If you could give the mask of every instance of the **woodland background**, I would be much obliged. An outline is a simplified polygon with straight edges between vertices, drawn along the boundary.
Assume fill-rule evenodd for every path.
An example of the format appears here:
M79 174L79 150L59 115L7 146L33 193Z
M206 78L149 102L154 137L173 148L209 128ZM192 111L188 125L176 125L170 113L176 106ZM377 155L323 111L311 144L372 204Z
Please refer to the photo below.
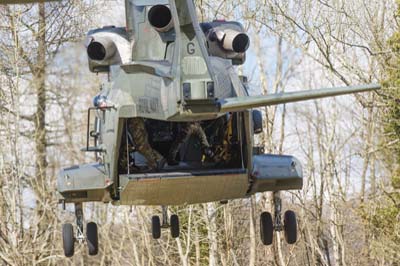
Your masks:
M66 259L62 252L61 223L75 221L72 209L62 210L57 202L55 183L57 171L64 166L93 161L92 157L79 151L85 142L86 110L104 78L89 72L83 42L86 32L90 29L112 24L124 26L123 1L70 1L60 3L0 6L0 265L297 265L400 265L400 68L400 0L270 0L228 1L196 0L201 21L223 18L242 22L248 31L252 41L246 64L238 70L249 77L253 94L379 82L386 88L377 93L370 93L264 108L264 132L258 140L268 152L293 154L303 162L305 180L303 190L284 192L284 209L296 210L299 221L299 242L289 247L278 235L271 247L264 247L259 239L259 213L264 210L271 210L271 195L266 193L226 204L212 203L174 208L181 218L183 230L180 239L172 239L166 232L158 242L151 239L149 218L160 209L145 207L117 207L101 204L85 204L86 220L98 222L100 233L100 255L89 257L85 246L77 246L74 258Z

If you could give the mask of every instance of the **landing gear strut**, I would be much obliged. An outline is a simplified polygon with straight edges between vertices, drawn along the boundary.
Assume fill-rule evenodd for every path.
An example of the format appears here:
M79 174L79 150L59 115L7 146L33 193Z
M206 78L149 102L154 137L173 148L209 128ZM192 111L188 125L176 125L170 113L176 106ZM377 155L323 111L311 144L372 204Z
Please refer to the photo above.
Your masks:
M76 203L75 206L76 225L77 227L77 236L76 238L79 243L81 243L83 242L85 238L83 234L83 212L82 203Z
M83 223L83 212L82 203L76 203L75 205L76 227L76 231L77 229L76 235L74 235L73 226L71 223L63 224L62 229L63 245L64 253L66 257L72 257L74 254L74 250L75 242L82 243L86 240L88 248L89 255L93 256L98 254L98 233L97 224L93 222L88 222L86 229L86 237L84 236Z
M162 206L162 224L160 223L160 219L158 215L152 216L152 235L154 239L159 239L161 236L161 229L163 228L165 229L170 228L170 232L172 237L174 238L178 238L180 233L179 218L176 214L171 215L169 223L168 222L168 207L166 206Z
M284 215L284 223L282 223L282 212L282 201L280 197L280 192L273 192L274 210L274 220L270 212L263 212L260 217L260 232L261 240L264 245L271 245L273 240L273 231L279 232L284 231L285 237L288 244L294 244L297 240L297 223L296 216L294 212L290 210L286 211Z

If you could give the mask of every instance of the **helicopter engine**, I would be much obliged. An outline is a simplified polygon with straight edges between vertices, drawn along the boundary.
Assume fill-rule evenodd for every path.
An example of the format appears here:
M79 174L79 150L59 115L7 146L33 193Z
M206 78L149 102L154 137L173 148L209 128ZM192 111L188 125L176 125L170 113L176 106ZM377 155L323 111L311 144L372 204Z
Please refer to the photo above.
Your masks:
M243 27L240 23L236 22L229 21L214 21L210 23L202 23L201 27L206 36L207 41L207 45L210 55L219 57L227 59L231 59L234 65L239 65L244 63L245 59L245 53L249 47L250 43L250 40L248 36L244 31Z
M99 72L108 72L111 65L123 64L130 61L130 52L131 46L128 40L127 34L125 28L117 28L113 26L107 26L102 28L93 30L88 33L86 45L90 71L98 73Z
M173 24L172 15L170 10L167 6L163 5L156 5L152 7L151 8L148 13L148 20L150 24L154 27L156 31L161 32L167 32L172 29L174 25Z
M93 38L93 39L89 45L88 44L87 51L88 57L92 60L100 61L107 60L108 60L114 56L117 50L116 46L112 39L109 37L96 37L98 38Z

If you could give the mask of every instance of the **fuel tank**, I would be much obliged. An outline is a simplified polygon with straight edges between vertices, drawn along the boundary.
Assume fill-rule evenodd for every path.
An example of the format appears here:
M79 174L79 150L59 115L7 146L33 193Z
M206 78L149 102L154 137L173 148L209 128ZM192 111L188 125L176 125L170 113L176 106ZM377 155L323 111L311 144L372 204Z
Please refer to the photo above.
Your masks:
M252 182L250 194L254 194L258 192L272 191L302 189L303 183L303 176L301 164L298 159L293 156L283 155L262 154L253 156L253 163L250 175Z
M107 202L111 201L109 190L108 188L113 184L106 173L104 165L96 163L91 164L79 165L61 169L57 178L57 189L66 203L71 202L83 202L96 201Z

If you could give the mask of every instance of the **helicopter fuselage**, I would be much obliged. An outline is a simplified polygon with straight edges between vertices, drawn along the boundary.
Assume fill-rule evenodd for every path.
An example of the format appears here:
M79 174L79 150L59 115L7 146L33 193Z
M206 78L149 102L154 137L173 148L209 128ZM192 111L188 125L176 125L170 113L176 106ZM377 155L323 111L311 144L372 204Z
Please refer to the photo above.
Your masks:
M68 168L61 171L58 178L58 189L64 202L104 201L131 205L135 204L152 205L188 204L246 197L257 192L293 189L302 189L302 166L293 156L271 155L254 152L254 133L262 131L261 113L250 108L379 89L377 84L276 94L261 96L248 96L247 78L239 76L234 66L244 62L249 40L241 25L237 22L215 21L208 23L198 23L192 0L166 1L162 0L142 1L127 1L127 28L107 27L90 31L88 35L87 49L90 71L107 73L108 79L99 95L105 99L102 107L90 108L96 112L95 129L89 135L95 138L94 147L87 146L85 150L96 152L99 163ZM173 167L167 167L158 171L130 171L130 160L137 162L138 151L128 152L133 142L126 126L132 118L140 118L146 122L148 138L155 150L166 157L176 135L176 130L183 123L200 123L204 129L228 115L236 122L224 130L233 134L230 140L219 136L219 141L213 142L210 137L216 132L206 131L212 150L217 151L222 146L233 155L234 161L227 160L223 163L214 163L202 160L200 149L193 144L185 144L186 149L180 151L180 165ZM170 140L158 141L154 133L165 131ZM126 167L121 170L120 164L124 157L130 158ZM197 158L186 158L184 154L197 154Z

